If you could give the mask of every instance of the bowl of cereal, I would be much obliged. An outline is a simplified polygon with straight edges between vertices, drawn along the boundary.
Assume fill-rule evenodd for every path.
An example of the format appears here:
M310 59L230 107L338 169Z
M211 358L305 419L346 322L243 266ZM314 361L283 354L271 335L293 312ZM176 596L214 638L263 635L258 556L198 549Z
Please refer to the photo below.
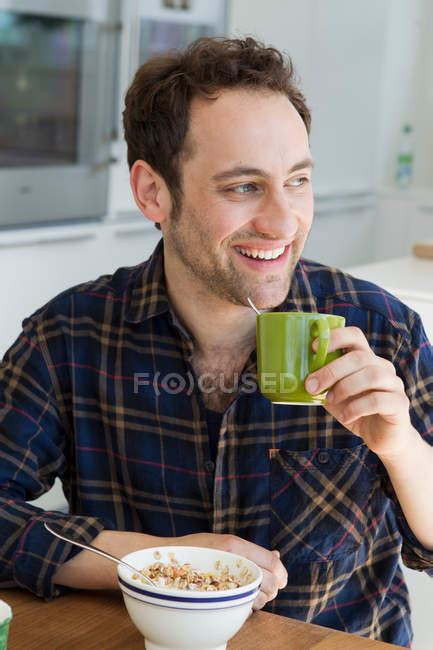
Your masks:
M126 607L133 622L144 637L146 650L224 650L229 639L236 634L247 618L260 589L263 574L256 564L236 554L215 549L185 546L168 546L145 549L131 553L121 558L138 571L134 574L122 565L118 565L118 579ZM149 576L156 586L150 586L143 576Z

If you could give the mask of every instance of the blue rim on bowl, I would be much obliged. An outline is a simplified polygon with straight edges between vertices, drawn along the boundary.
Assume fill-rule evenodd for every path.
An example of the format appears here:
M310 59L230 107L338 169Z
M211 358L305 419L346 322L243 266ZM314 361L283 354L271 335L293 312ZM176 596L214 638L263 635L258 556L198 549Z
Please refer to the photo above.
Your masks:
M169 607L177 607L182 606L189 608L220 608L237 606L255 600L260 588L263 576L259 567L249 560L235 554L223 551L216 551L218 558L231 564L242 561L242 568L247 567L254 577L249 583L229 590L211 591L188 591L166 587L153 587L133 578L130 572L121 566L118 567L118 579L121 590L133 598L152 604ZM173 547L148 548L129 554L122 559L137 567L137 572L142 569L144 564L150 564L155 561L154 552L169 554L182 554L183 552L200 555L207 551L212 553L216 550L199 547ZM143 563L142 555L144 550L149 559Z

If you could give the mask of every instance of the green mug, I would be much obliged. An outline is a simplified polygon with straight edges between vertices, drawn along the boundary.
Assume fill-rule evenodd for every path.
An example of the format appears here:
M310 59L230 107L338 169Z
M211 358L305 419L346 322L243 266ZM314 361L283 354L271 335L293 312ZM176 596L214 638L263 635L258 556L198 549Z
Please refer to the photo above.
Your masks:
M345 326L345 319L341 316L303 312L266 312L257 316L257 362L259 387L262 394L271 401L278 404L323 405L326 398L326 392L312 396L303 385L308 375L341 356L341 351L328 353L330 330ZM311 342L318 338L318 349L314 353Z
M7 646L8 635L9 629L9 625L12 618L12 611L9 605L0 599L0 650L6 650Z

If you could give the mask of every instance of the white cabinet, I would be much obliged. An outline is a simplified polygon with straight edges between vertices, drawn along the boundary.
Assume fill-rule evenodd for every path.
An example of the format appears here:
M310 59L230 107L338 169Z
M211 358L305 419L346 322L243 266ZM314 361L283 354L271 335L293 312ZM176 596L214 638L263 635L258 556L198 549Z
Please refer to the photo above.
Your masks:
M417 241L433 241L433 200L430 201L432 202L422 201L417 202L416 208L409 224L409 238L412 244ZM432 289L433 287L433 277L432 279Z
M375 232L374 246L376 260L383 260L410 255L414 243L418 241L433 241L433 192L401 191L396 191L379 196L377 206L377 221L374 228Z
M3 298L3 308L0 313L0 357L20 333L22 320L60 292L74 285L94 279L101 275L111 273L121 266L132 266L148 258L161 234L144 219L128 224L100 224L93 226L79 226L33 229L27 232L14 232L0 234L0 273L2 278Z
M410 254L411 250L410 242L408 237L409 225L415 211L415 207L413 203L406 200L395 199L379 199L377 209L376 236L374 242L376 260L384 260L398 257Z
M59 292L71 285L86 280L94 273L97 249L95 232L84 228L80 231L71 229L57 237L47 229L32 231L33 240L29 239L20 242L21 232L16 236L15 242L11 235L0 240L0 273L2 278L3 296L3 308L0 314L0 345L2 354L21 331L21 321Z
M346 200L332 202L332 205L321 206L319 201L316 205L315 216L311 231L302 256L330 266L345 267L351 265L368 263L374 261L374 248L372 244L374 237L375 208L370 199L357 203Z

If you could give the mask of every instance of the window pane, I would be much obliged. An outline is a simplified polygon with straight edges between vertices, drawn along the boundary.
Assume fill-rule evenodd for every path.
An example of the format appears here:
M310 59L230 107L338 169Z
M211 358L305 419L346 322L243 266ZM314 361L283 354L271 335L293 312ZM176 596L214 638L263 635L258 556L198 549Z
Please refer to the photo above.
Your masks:
M214 28L210 25L193 24L146 19L142 19L140 25L140 44L139 53L140 63L157 54L176 49L182 49L194 40L200 37L214 35Z
M76 163L78 152L78 124L80 77L80 57L82 42L83 21L75 19L64 19L0 11L0 167L64 164Z

